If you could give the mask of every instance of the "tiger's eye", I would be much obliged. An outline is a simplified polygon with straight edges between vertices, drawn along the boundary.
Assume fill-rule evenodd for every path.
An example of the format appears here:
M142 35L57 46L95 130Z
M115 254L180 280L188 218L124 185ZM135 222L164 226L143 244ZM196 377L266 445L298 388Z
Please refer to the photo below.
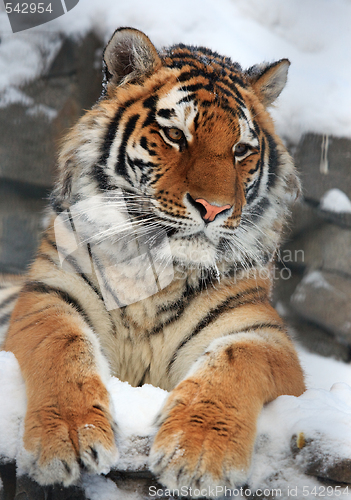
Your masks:
M239 157L243 156L249 151L249 147L247 144L243 143L238 143L235 147L234 152L235 156Z
M172 141L176 142L180 142L184 140L185 140L185 138L183 132L179 129L175 127L170 127L172 128L168 128L164 129L164 130L166 137Z

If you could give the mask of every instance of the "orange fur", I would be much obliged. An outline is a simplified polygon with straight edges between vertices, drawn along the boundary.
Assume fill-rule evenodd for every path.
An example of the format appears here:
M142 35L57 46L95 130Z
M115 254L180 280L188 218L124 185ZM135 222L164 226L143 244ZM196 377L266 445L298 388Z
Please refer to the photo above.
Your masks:
M109 408L109 396L101 379L97 374L92 346L81 331L86 328L78 313L55 296L39 297L33 292L22 293L15 307L11 327L4 349L14 352L19 363L25 380L28 401L24 437L25 448L34 455L41 467L47 466L55 459L61 459L66 465L68 470L72 469L79 457L90 470L89 461L95 459L93 451L98 445L108 449L112 456L116 454L114 435L112 428L113 422ZM89 454L88 460L84 459Z

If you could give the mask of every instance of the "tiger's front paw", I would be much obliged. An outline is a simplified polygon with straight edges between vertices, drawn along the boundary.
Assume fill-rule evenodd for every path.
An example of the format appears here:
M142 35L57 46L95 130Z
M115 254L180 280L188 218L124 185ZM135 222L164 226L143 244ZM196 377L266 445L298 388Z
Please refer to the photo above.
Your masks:
M179 385L171 394L159 418L160 427L156 436L150 455L150 467L152 471L164 485L172 489L179 489L183 487L192 488L192 496L204 496L217 486L236 488L244 483L247 479L255 435L255 422L247 415L234 406L229 404L217 394L211 394L206 389L199 387L194 387L194 381L186 380Z
M113 428L113 422L108 412L99 405L95 405L89 408L77 408L69 414L59 412L55 406L28 411L25 423L24 446L25 450L20 461L19 466L40 484L45 485L58 483L68 486L77 482L80 476L81 467L91 473L107 473L117 460L118 455Z

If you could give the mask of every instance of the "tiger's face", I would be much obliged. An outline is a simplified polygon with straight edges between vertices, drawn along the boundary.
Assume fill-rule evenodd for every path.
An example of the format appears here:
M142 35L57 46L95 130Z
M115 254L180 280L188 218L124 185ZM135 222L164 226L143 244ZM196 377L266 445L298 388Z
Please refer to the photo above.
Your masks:
M67 168L69 154L72 158L72 150L61 154L66 166L61 179L61 198L83 199L101 192L110 193L121 187L126 194L125 201L136 228L145 233L159 225L167 234L174 260L189 265L212 267L223 261L247 265L266 261L271 257L279 241L287 195L298 188L298 181L290 158L276 134L266 106L277 97L285 83L288 62L284 60L269 66L255 67L243 73L239 65L206 49L179 45L159 54L145 35L131 28L116 31L105 51L107 83L105 96L81 122L77 129L82 144L74 151L75 163L82 165L79 174ZM108 209L107 223L114 224L114 209L111 205ZM89 217L89 223L99 225L98 213ZM91 150L90 161L86 157Z

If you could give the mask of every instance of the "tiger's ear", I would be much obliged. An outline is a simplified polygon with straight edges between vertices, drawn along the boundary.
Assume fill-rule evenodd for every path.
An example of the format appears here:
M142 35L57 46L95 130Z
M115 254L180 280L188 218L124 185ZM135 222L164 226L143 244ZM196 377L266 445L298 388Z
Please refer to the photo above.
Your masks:
M275 101L283 89L287 81L287 76L290 63L289 59L283 59L271 64L262 64L253 66L247 70L246 75L251 85L263 104L267 107Z
M161 64L161 60L156 49L147 36L140 31L132 28L120 28L115 31L105 49L103 55L105 75L105 84L111 83L117 85L122 85L128 82L140 82L153 73Z

